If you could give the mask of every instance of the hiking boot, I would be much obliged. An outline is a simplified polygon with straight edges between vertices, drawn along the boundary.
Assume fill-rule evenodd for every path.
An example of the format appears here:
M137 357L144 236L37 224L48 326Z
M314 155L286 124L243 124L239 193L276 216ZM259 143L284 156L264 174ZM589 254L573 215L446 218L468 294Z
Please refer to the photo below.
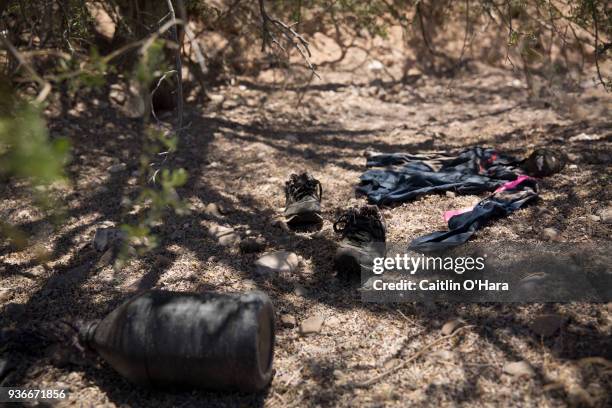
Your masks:
M557 152L547 149L541 148L535 150L532 154L521 163L521 166L528 175L536 177L546 177L560 172L564 167L566 163L566 156L562 153Z
M372 270L374 258L385 256L386 250L385 238L386 234L386 229L382 215L376 205L365 205L360 208L351 208L334 223L334 231L341 234L341 241L334 257L334 265L340 276L347 277L351 280L357 280L361 278L362 267L365 272Z
M290 178L285 185L286 204L284 213L288 225L311 224L320 223L324 220L321 216L321 207L322 187L320 182L307 173L303 173L299 175L292 174Z

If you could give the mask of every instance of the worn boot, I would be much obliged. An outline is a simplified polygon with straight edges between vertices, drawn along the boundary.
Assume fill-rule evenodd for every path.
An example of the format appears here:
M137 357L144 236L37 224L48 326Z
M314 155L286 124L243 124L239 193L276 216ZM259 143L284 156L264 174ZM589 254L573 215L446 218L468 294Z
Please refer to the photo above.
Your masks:
M362 271L366 272L372 269L374 258L384 256L386 252L386 229L383 217L376 205L365 205L360 208L352 208L348 210L334 223L334 231L341 234L341 240L334 258L334 265L340 276L349 278L351 280L359 280Z
M307 173L303 173L299 175L292 174L290 178L285 185L286 204L284 213L288 225L292 225L315 224L323 222L321 215L321 206L322 188L320 182Z

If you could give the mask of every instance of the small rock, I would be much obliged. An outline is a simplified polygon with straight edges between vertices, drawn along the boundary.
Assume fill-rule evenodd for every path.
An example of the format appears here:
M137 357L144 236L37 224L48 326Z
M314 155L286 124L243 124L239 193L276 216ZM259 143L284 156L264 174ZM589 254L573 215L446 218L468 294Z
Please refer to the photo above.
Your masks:
M240 236L234 233L230 233L219 237L218 239L218 243L223 246L232 246L240 242Z
M340 319L338 317L334 316L333 316L328 319L325 322L326 327L336 327L340 325L341 323Z
M204 213L207 215L212 216L219 218L223 218L223 212L222 210L217 204L213 203L208 203L204 209Z
M225 98L224 97L222 94L209 94L207 95L210 100L211 104L218 105L222 104Z
M94 31L102 37L107 41L110 42L113 40L116 30L116 25L113 19L104 8L104 7L99 4L97 4L93 3L87 3L86 5L89 12L93 18L94 22Z
M282 314L280 318L282 326L285 327L292 328L296 326L297 326L297 320L294 315L288 314Z
M299 263L299 259L295 253L286 251L278 251L264 255L255 262L257 273L265 275L273 273L291 273L296 269Z
M454 198L456 197L456 193L452 191L446 191L446 197L450 198Z
M223 226L215 225L210 227L208 231L211 236L216 239L219 244L223 246L232 246L237 244L240 242L240 238L233 228Z
M578 169L578 166L575 164L570 164L568 167L569 169L576 170Z
M589 214L589 219L592 221L597 222L601 221L601 218L599 216L591 214L590 216Z
M108 170L111 173L117 173L125 170L126 168L127 167L125 163L118 163L109 167Z
M451 334L457 329L461 326L464 325L465 321L461 319L455 319L445 323L442 328L441 331L443 335L449 335Z
M535 376L535 372L529 363L525 361L520 361L516 362L511 362L504 365L503 370L506 373L511 375L515 377L521 377L525 376L530 378Z
M103 267L110 264L112 262L113 256L113 251L112 247L105 252L99 260L97 264L98 267Z
M299 331L300 329L300 334L304 335L320 333L322 329L324 322L325 322L325 318L319 315L308 318L300 323Z
M559 241L560 239L560 232L554 228L548 227L550 228L546 228L542 231L542 235L546 240L553 241Z
M439 361L448 361L453 360L453 359L455 355L456 354L451 351L447 350L440 350L431 354L433 358Z
M285 140L292 143L298 143L299 141L298 137L295 135L290 134L285 137Z
M263 250L266 245L266 240L262 237L258 237L256 238L250 237L245 239L240 242L240 248L243 253L248 253L259 252Z
M388 370L394 367L396 367L400 364L400 360L397 358L393 358L386 360L383 364L383 369Z
M374 59L367 64L367 69L371 71L377 72L383 70L384 68L384 66L382 62L378 60Z
M531 330L540 336L545 337L550 337L562 327L566 322L567 318L558 314L549 314L545 315L540 315L534 319L530 326Z
M116 228L97 228L92 242L93 246L97 251L102 252L109 248L115 248L119 246L126 237L125 233L121 230Z
M298 296L302 297L306 297L308 295L308 291L304 286L300 285L296 285L294 289L294 293Z
M5 303L11 299L11 292L9 289L1 288L0 289L0 304L1 304ZM1 269L0 271L1 273Z
M599 213L599 217L601 218L602 222L609 224L612 223L612 206L601 210Z

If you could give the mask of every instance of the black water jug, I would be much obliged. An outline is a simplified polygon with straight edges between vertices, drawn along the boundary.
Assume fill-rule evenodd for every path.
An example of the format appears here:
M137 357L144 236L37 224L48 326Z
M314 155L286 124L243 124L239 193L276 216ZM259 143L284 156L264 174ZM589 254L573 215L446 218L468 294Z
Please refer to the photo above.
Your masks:
M243 294L199 293L188 293L150 290L128 300L100 321L88 323L82 327L79 337L83 345L94 350L124 377L138 384L157 387L172 387L253 392L263 389L271 381L274 340L274 311L269 297L261 292L251 292Z

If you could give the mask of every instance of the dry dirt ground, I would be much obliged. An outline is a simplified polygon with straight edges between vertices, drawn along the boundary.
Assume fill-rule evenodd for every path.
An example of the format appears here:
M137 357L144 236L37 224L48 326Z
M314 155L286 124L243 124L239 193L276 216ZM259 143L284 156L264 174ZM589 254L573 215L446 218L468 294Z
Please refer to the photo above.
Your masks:
M123 380L105 363L62 352L60 347L23 335L21 344L0 345L1 356L13 363L5 383L30 387L66 387L71 397L58 406L407 406L552 406L575 405L610 406L612 383L612 304L501 305L497 304L414 304L378 305L362 303L357 292L335 278L331 260L337 240L330 225L346 206L362 202L354 197L354 188L365 167L364 151L413 152L454 149L480 144L522 156L541 144L566 151L572 162L562 172L541 182L541 201L479 231L475 241L541 242L543 228L557 228L561 241L609 244L611 226L598 219L599 212L610 205L610 98L588 81L567 95L579 101L578 108L564 110L542 100L530 101L522 78L512 72L474 65L451 80L415 73L401 83L382 74L369 76L324 71L303 96L299 84L275 85L271 71L260 78L245 78L211 92L212 101L202 105L193 101L187 105L186 130L177 153L168 161L189 171L189 183L178 191L192 212L185 216L168 215L157 232L162 241L156 250L118 270L99 264L100 255L89 244L96 228L103 223L120 224L125 211L121 196L138 194L134 173L140 145L137 121L125 118L103 98L89 98L48 113L52 135L69 135L74 146L73 159L68 167L74 186L54 192L67 203L66 222L57 232L30 204L31 198L20 184L1 185L0 216L37 237L39 244L51 253L49 261L38 267L31 251L17 252L5 242L0 247L0 324L6 329L27 327L62 318L96 319L102 317L130 295L143 289L242 291L257 288L271 295L279 318L288 313L299 321L317 315L326 319L321 333L304 337L295 329L278 324L274 362L276 373L270 387L259 396L197 392L166 393L138 388ZM324 226L320 234L286 232L274 225L284 206L283 184L292 171L309 170L323 185ZM390 242L406 242L427 232L446 228L441 215L444 210L469 206L481 197L432 195L384 211ZM207 226L216 223L231 227L243 235L263 236L267 251L286 249L297 253L301 263L295 273L264 278L255 274L254 262L260 254L243 254L236 248L221 246L207 234ZM452 338L440 342L402 368L364 388L354 386L406 360L440 337L443 323L461 317L470 326ZM550 337L542 338L529 329L532 319L544 312L555 312L567 317L567 324ZM502 371L505 363L525 360L534 368L534 377L514 377ZM222 218L206 214L205 206L213 202L225 209ZM109 172L109 166L125 162L125 171Z

